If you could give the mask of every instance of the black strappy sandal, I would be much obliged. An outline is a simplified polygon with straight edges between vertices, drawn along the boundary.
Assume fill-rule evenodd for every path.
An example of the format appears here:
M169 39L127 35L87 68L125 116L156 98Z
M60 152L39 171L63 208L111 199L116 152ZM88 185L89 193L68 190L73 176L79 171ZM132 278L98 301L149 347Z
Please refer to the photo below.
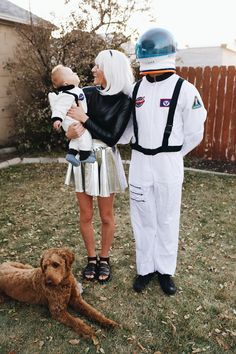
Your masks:
M88 257L88 262L86 266L83 271L82 276L83 274L83 279L90 281L93 281L97 279L97 256L93 257ZM93 262L96 261L96 263Z
M100 257L98 265L97 274L98 283L103 284L111 280L111 267L109 261L109 257ZM104 279L100 279L99 277L101 276L106 276L106 278Z

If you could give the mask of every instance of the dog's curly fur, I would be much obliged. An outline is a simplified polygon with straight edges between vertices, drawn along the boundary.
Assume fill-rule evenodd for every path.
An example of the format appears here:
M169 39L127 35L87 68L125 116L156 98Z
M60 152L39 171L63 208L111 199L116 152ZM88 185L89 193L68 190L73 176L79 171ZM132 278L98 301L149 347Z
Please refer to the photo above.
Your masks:
M107 318L102 314L82 299L77 282L71 271L71 267L74 260L74 254L69 250L65 248L52 248L45 251L42 256L39 268L34 268L29 265L16 262L6 262L0 265L0 301L4 301L5 296L9 297L13 299L31 304L40 304L47 305L53 318L73 328L79 334L86 338L96 338L95 331L89 326L83 322L80 318L72 316L67 310L68 304L75 310L106 327L115 327L119 325L116 322Z

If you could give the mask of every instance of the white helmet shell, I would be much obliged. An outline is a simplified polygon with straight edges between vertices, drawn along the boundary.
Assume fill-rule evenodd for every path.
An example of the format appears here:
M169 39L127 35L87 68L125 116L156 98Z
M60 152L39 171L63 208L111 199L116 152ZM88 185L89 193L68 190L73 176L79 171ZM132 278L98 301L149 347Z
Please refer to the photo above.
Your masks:
M160 71L175 71L175 62L177 45L173 36L170 32L165 29L161 28L154 28L145 32L138 40L135 47L135 51L137 60L140 64L140 72L145 74L146 72L150 73Z
M140 65L140 73L144 74L148 72L149 73L161 71L175 71L176 68L175 63L176 56L177 55L173 54L171 55L158 57L137 59Z

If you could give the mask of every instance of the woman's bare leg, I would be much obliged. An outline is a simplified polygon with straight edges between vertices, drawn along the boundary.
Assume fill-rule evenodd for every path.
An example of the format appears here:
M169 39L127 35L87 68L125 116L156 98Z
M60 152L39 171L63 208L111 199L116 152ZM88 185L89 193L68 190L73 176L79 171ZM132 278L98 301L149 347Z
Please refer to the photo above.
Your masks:
M101 251L100 256L103 257L108 257L114 236L115 228L115 220L113 210L114 194L111 194L110 197L98 197L98 204L100 216L102 224L102 234ZM101 280L106 280L107 276L99 276L100 281Z
M95 244L94 231L92 222L93 218L93 197L88 195L85 193L76 193L79 209L80 216L79 219L80 229L83 239L87 252L88 257L95 257L96 255ZM85 278L89 279L93 279L95 275L93 271L89 272L88 270ZM96 260L91 260L88 262L92 263L96 264Z
M87 251L88 257L92 257L96 255L95 249L95 245L94 232L92 223L93 217L93 197L88 195L85 193L76 193L79 208L80 218L79 216L80 229L85 245Z

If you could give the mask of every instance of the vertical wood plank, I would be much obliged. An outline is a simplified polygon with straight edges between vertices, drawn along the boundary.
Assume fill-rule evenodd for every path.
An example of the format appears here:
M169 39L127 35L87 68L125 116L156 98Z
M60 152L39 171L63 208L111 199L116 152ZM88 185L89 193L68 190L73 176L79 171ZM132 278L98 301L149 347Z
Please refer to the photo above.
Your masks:
M226 67L221 65L220 70L220 76L218 89L217 96L216 120L214 132L215 145L214 148L214 159L219 160L222 155L221 153L222 139L222 134L223 118L225 102L226 79Z
M217 116L217 105L218 99L217 97L218 93L218 89L220 77L220 68L216 66L215 65L212 69L211 76L211 84L209 90L209 109L207 123L207 132L208 132L207 136L208 142L207 141L208 147L208 158L214 160L215 158L215 152L214 154L216 143L217 145L217 140L215 136L215 132Z
M204 136L204 140L202 143L204 146L204 155L201 157L205 156L207 158L211 158L211 156L209 156L209 145L208 147L209 138L208 136L210 132L209 131L208 127L209 123L208 124L210 112L210 98L209 94L211 81L211 68L208 66L203 69L203 73L202 92L202 97L204 105L207 111L207 118L205 123Z
M203 69L202 67L198 67L194 69L196 73L195 75L196 77L195 81L195 85L199 92L202 98L203 94ZM200 156L204 157L205 155L205 147L206 149L205 142L205 133L204 131L204 136L202 141L199 146L195 148L195 152L196 156Z
M221 143L221 149L219 153L219 158L223 160L228 160L229 158L228 154L229 134L231 117L231 113L233 97L233 93L234 77L233 78L234 70L234 66L233 68L232 66L227 68L226 75L225 100L225 101L222 120Z
M195 85L199 91L203 100L206 109L208 113L205 127L204 138L200 145L193 150L189 155L209 159L231 161L236 161L236 66L231 66L227 67L223 66L219 67L215 66L216 67L208 67L200 68L187 67L177 68L177 73L184 78Z
M192 67L189 67L188 80L188 81L194 85L195 87L196 75L196 69Z
M227 148L227 152L226 157L227 155L227 160L232 161L236 161L236 67L234 67L230 70L232 70L233 81L232 96L232 100L231 105L230 114L229 133L228 143Z
M181 69L180 76L187 80L188 80L188 74L189 68L187 67L182 67Z

